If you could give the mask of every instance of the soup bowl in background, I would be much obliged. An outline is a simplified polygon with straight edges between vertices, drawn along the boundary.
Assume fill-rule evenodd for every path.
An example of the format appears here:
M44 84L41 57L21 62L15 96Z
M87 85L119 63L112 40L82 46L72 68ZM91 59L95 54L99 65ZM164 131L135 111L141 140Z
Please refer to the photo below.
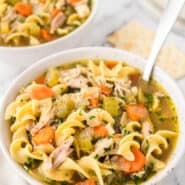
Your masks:
M32 64L42 58L52 54L63 50L72 48L85 46L89 45L88 41L89 33L93 25L93 21L96 15L99 6L99 0L93 0L93 4L90 16L87 19L81 26L65 36L52 41L35 46L12 47L6 46L0 46L0 61L3 61L7 63L15 65L19 65L23 67L26 67Z
M101 59L124 61L129 65L133 66L143 71L145 65L145 61L141 58L125 51L110 48L96 47L89 47L85 48L82 48L65 51L59 53L45 58L34 64L23 72L22 74L18 76L10 86L5 95L1 106L0 113L0 136L1 146L4 154L6 158L11 165L13 169L17 171L21 176L31 184L36 185L41 185L41 183L36 180L32 177L18 164L14 161L10 155L9 150L10 142L10 130L8 124L5 122L4 117L5 110L8 104L13 101L17 94L20 88L24 86L44 72L51 66L58 66L62 64L83 59L92 58L103 58ZM144 184L148 185L152 185L156 184L173 170L179 160L182 156L184 152L185 146L184 138L185 132L185 101L183 96L181 92L174 81L164 72L157 67L155 67L153 75L154 79L158 81L163 87L167 92L172 99L176 107L178 119L179 119L179 135L177 143L175 148L165 168L149 179Z

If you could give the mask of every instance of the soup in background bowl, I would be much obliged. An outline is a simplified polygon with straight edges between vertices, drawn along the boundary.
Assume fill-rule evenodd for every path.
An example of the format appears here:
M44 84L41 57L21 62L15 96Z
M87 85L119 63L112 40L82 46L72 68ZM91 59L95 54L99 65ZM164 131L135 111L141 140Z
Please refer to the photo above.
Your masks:
M0 45L5 46L14 47L27 46L31 46L38 45L43 43L48 42L66 35L73 31L83 24L90 15L92 10L93 2L92 0L48 0L44 1L36 0L31 0L26 2L22 1L3 0L0 4L1 11L0 18L1 16L0 31Z
M184 118L182 113L185 109L181 106L184 99L174 82L159 69L155 69L153 79L148 83L141 80L143 64L142 59L133 55L119 50L104 48L82 48L61 53L47 58L34 65L20 75L8 91L3 103L1 114L1 138L3 150L7 158L20 173L31 183L39 184L38 181L47 184L93 184L97 185L110 184L136 184L141 183L152 184L157 182L171 171L184 151L183 133L184 129Z
M29 65L33 63L41 58L53 53L66 49L82 46L88 45L87 36L92 27L94 18L96 14L98 6L98 0L53 0L55 1L47 0L42 2L38 0L24 1L11 1L1 0L0 5L0 57L2 61L9 63L13 63L18 65L27 67Z

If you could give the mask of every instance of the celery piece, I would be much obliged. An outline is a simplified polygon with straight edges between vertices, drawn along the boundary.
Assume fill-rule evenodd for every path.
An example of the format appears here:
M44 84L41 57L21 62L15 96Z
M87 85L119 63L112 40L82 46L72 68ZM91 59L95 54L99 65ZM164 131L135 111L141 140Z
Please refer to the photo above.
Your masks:
M3 3L0 2L0 17L4 17L3 16L7 9L8 5L9 4Z
M55 86L58 82L59 80L59 71L55 68L50 68L47 73L46 76L46 80L47 84L51 87Z
M90 139L83 139L85 138L79 140L80 149L84 152L88 152L87 153L91 152L91 151L93 147L93 146Z
M67 97L63 98L62 96L62 99L56 100L56 116L60 118L64 119L71 113L74 108L75 104L74 103L70 98Z
M21 0L6 0L7 3L14 6L16 3L20 1Z
M104 97L103 102L103 108L113 116L118 116L119 112L119 104L118 100L114 97Z
M0 25L0 30L1 34L4 34L9 33L10 29L9 28L9 22L7 21L3 21L5 22L1 22Z

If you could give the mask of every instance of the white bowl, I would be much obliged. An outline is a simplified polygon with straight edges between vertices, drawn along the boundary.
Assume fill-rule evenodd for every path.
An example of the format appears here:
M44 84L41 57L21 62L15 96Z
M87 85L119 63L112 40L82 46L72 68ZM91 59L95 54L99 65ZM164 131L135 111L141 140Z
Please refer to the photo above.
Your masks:
M115 49L99 47L89 48L82 48L61 52L43 59L38 62L30 67L26 70L12 83L7 91L2 103L0 111L0 136L1 146L4 154L6 158L13 168L25 179L31 184L40 185L40 183L34 179L19 166L11 157L9 152L10 138L10 131L8 125L4 119L4 113L7 106L16 96L19 89L24 86L29 82L45 71L51 66L57 66L61 64L82 59L93 58L99 58L117 60L123 60L130 65L134 66L142 70L144 69L145 61L141 58L125 51ZM165 73L157 67L154 70L154 77L167 91L174 102L176 107L179 120L180 128L179 138L175 149L165 169L156 174L155 176L148 180L145 184L150 185L154 185L167 175L172 171L183 154L184 153L185 145L184 137L185 133L185 101L183 96L181 92L174 81Z
M96 15L99 5L99 0L93 0L93 5L92 10L90 15L84 23L78 28L72 32L65 36L52 41L35 46L15 47L10 47L0 46L0 61L5 61L3 62L9 63L13 65L19 65L23 67L26 67L32 64L42 58L57 52L67 49L78 47L87 46L89 45L88 40L89 34L93 25L93 21Z

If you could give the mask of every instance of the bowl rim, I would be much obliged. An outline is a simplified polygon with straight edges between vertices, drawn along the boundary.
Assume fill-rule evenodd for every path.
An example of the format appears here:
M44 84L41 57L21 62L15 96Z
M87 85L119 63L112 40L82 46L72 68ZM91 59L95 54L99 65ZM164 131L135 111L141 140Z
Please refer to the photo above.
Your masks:
M2 126L4 123L4 108L7 106L6 103L7 100L10 95L15 95L17 91L15 93L16 86L22 81L20 80L32 72L31 71L39 67L45 70L50 65L51 67L51 62L58 59L68 55L76 55L81 53L79 52L84 52L97 53L98 58L103 58L100 53L108 53L105 55L110 55L110 53L118 54L123 56L126 55L133 59L138 60L141 64L141 68L144 68L145 60L137 55L130 53L126 51L113 48L103 47L81 47L83 48L72 49L64 51L51 55L40 60L36 63L32 65L19 75L11 84L6 92L5 96L4 96L1 104L0 115L0 146L2 150L4 155L14 170L18 172L19 175L29 182L35 185L41 185L41 183L35 179L24 170L11 156L8 149L7 149L1 133L2 131ZM175 156L173 160L169 160L165 168L156 174L145 182L142 184L149 185L155 185L170 173L171 173L183 155L185 150L185 142L183 142L183 136L185 133L185 129L180 131L181 126L185 128L185 115L179 113L185 112L185 100L183 95L181 91L173 79L170 77L162 70L157 66L155 66L154 71L154 78L161 77L164 81L168 81L176 93L175 94L180 101L183 106L175 104L176 108L181 106L180 112L176 111L178 115L181 120L179 120L179 135L178 142L174 150L173 155ZM56 62L58 66L63 63L71 62L69 61L64 61L60 62ZM136 63L134 67L138 67ZM168 90L169 95L172 96L172 92L171 95ZM129 65L134 66L134 63ZM56 64L52 64L53 67ZM129 63L129 61L125 63Z
M38 45L32 46L22 46L18 47L8 46L0 46L0 52L2 49L2 52L6 50L15 51L19 51L23 50L26 51L34 49L42 49L46 47L50 47L51 46L67 40L74 36L75 36L91 23L93 22L93 20L96 16L97 11L99 6L99 0L92 0L93 2L92 10L91 11L90 15L83 24L70 33L62 37L60 37L54 40L48 42L42 43Z

